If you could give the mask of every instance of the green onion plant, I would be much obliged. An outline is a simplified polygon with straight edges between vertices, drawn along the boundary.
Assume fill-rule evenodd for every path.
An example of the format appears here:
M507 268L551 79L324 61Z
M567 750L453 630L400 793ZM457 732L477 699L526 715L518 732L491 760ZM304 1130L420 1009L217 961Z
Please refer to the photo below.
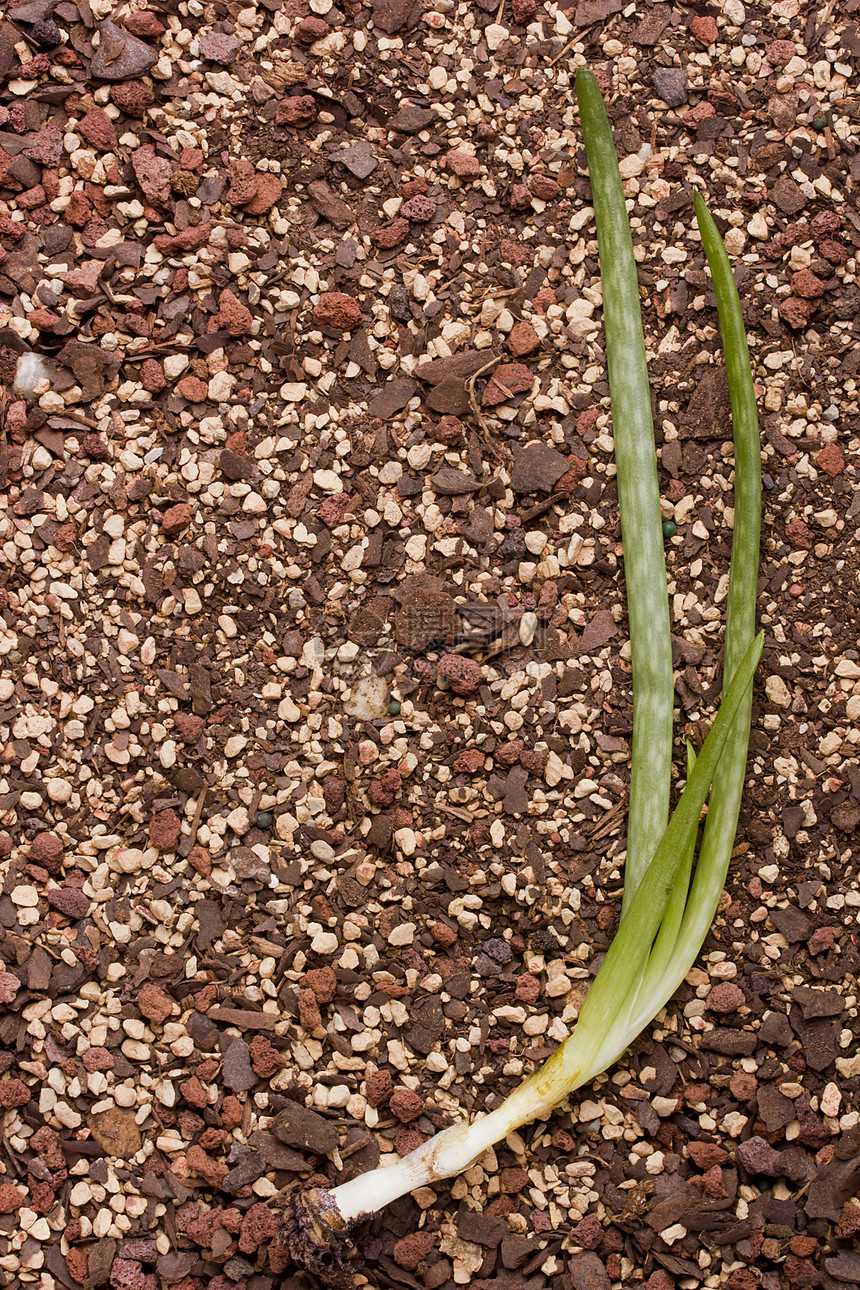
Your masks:
M631 645L634 716L625 890L619 927L580 1011L575 1030L543 1065L490 1114L446 1128L403 1159L327 1190L313 1188L296 1190L286 1235L294 1259L308 1265L329 1285L345 1284L342 1260L352 1226L410 1190L460 1173L481 1153L524 1124L543 1116L614 1063L665 1006L693 965L713 922L734 844L748 752L753 682L763 638L754 631L759 556L761 455L753 379L739 298L724 245L702 198L695 194L695 214L713 281L729 381L735 451L735 512L726 621L722 702L697 757L688 747L686 785L669 819L674 694L668 601L654 440L635 260L623 189L605 105L592 71L580 68L576 83L597 224ZM695 854L701 814L707 801L707 815L697 860Z

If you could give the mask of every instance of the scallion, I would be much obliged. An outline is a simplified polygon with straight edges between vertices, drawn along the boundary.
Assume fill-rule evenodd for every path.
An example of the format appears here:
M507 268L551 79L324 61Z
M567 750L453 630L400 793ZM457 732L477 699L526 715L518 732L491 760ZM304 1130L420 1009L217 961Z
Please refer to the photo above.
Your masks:
M352 1225L409 1191L459 1173L484 1151L524 1124L548 1112L615 1061L666 1004L694 962L714 918L733 846L745 773L751 717L751 685L763 643L754 633L760 518L760 445L751 370L739 299L724 246L702 199L696 194L696 216L713 279L729 381L735 440L735 513L727 613L723 696L716 718L697 756L688 750L687 783L667 826L673 695L667 594L653 435L635 263L624 196L608 119L593 73L580 68L577 86L597 221L633 665L634 721L625 898L619 928L582 1007L575 1031L542 1066L489 1115L445 1129L402 1160L327 1190L297 1189L287 1230L291 1253L330 1285L345 1285L342 1259ZM698 860L693 860L699 819L710 789L708 814Z

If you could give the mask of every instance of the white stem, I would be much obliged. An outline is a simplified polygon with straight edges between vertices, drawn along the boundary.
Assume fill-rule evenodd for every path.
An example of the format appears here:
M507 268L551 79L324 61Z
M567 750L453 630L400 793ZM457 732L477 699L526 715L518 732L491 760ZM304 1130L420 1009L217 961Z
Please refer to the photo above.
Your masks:
M496 1110L474 1121L457 1124L442 1131L396 1163L359 1176L334 1188L330 1194L344 1219L349 1222L375 1212L407 1192L461 1173L477 1157L523 1124L550 1110L568 1092L568 1082L559 1076L547 1076L543 1071L527 1080Z

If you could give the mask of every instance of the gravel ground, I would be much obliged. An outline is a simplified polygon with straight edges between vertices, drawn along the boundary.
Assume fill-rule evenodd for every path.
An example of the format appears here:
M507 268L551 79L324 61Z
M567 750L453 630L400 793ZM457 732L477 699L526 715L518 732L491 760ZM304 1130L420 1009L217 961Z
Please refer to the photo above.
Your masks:
M842 1287L860 1279L857 839L859 812L858 526L858 1L679 4L516 0L271 0L255 2L11 0L0 25L0 471L9 504L0 517L0 849L4 883L0 906L0 1285L127 1290L299 1290L277 1233L287 1187L313 1176L342 1179L409 1150L438 1128L495 1103L568 1032L619 911L630 726L629 668L593 215L571 86L574 67L587 59L608 92L638 251L653 384L677 665L677 731L700 742L715 701L732 511L730 423L712 294L692 216L692 187L705 190L737 267L761 398L766 495L760 607L768 643L757 689L749 780L729 890L696 970L628 1059L547 1123L525 1129L450 1185L403 1199L358 1236L357 1285L497 1290Z

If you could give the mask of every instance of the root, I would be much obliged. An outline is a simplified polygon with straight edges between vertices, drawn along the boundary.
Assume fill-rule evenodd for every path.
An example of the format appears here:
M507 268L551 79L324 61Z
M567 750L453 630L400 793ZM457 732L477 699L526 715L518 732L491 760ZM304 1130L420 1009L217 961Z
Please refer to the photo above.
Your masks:
M346 1262L354 1250L350 1238L351 1225L342 1216L335 1200L328 1191L318 1188L294 1190L284 1228L287 1247L293 1262L309 1271L331 1290L353 1290L354 1283Z

